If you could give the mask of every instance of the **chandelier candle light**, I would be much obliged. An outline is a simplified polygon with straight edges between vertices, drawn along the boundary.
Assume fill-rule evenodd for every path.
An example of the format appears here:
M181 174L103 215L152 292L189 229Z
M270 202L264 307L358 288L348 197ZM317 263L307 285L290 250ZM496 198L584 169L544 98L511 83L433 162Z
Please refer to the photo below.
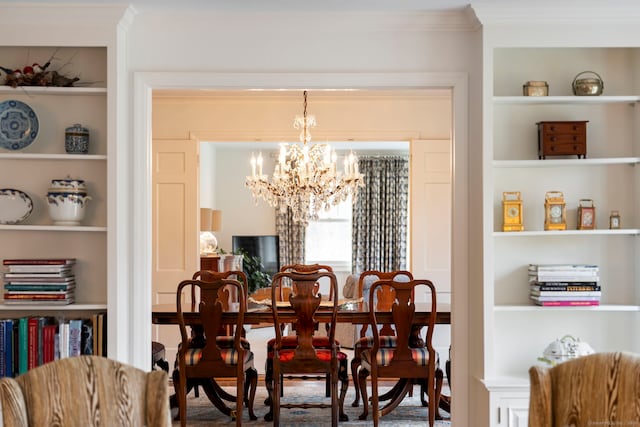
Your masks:
M261 152L257 158L252 154L251 162L252 174L246 177L245 185L250 188L257 205L258 198L263 198L270 205L284 210L288 205L292 210L294 221L306 224L311 220L316 220L321 209L329 210L331 206L346 200L351 195L354 202L359 188L364 186L363 175L359 173L357 156L352 152L344 158L344 173L338 172L336 167L337 157L336 152L327 144L314 144L310 146L311 137L309 129L316 125L315 117L307 114L307 91L304 91L304 113L295 117L294 128L301 130L300 137L301 144L280 143L280 151L271 181L263 172L263 160Z

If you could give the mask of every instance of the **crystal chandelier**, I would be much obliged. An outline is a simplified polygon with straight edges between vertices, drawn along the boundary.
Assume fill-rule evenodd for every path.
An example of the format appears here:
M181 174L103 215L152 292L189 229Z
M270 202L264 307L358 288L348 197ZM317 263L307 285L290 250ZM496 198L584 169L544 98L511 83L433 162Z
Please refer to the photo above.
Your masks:
M357 156L352 152L345 157L343 173L338 172L336 167L337 155L328 144L314 144L310 146L311 137L309 129L316 125L315 117L307 114L307 91L304 91L304 111L302 116L295 116L294 128L300 130L300 144L281 144L277 163L271 179L263 173L263 160L261 152L256 159L252 154L251 162L252 174L246 177L245 185L250 189L257 204L260 197L272 206L282 208L291 207L294 221L308 224L309 220L316 220L321 209L329 210L331 206L346 200L350 195L355 202L359 187L364 186L363 176L358 170Z

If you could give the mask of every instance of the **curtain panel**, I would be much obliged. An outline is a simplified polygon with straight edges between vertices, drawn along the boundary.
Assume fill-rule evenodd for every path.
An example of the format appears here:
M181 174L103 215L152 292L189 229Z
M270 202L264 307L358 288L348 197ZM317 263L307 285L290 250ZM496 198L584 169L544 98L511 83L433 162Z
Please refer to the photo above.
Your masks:
M294 222L292 210L287 205L286 209L276 208L276 231L279 237L279 245L280 265L297 264L304 264L305 256L305 227L302 222Z
M368 270L389 271L406 269L406 257L407 241L409 166L409 159L399 156L360 157L358 165L360 172L364 174L365 185L359 192L353 207L352 249L352 273L358 273Z

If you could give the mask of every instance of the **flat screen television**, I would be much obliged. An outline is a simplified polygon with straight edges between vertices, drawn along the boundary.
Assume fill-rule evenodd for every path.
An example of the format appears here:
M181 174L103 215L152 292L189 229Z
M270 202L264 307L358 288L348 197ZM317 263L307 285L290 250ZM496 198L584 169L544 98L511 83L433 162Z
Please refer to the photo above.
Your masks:
M279 236L275 235L262 235L258 236L232 236L232 251L237 254L239 250L244 250L249 256L259 256L266 272L271 277L280 270L279 247Z

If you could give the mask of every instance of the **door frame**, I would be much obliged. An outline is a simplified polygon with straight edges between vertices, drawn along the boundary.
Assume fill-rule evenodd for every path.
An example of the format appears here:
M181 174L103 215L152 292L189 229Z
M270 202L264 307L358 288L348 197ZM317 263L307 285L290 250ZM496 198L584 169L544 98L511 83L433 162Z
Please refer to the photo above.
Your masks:
M131 324L137 327L130 329L129 344L130 363L145 370L149 369L149 355L152 334L151 313L152 300L151 269L152 245L151 241L152 205L151 173L152 133L152 90L167 89L181 90L197 89L228 90L257 89L293 89L297 90L348 89L418 89L443 88L452 90L452 225L451 247L452 291L452 358L456 371L452 386L456 391L456 400L463 404L454 406L453 420L462 421L469 401L470 379L468 325L469 302L467 297L469 284L468 263L469 232L468 199L468 131L469 124L468 109L468 74L460 72L424 73L251 73L173 72L135 72L134 76L132 173L133 183L133 219L130 229L135 231L131 236L133 258L131 262L133 285L128 299Z

